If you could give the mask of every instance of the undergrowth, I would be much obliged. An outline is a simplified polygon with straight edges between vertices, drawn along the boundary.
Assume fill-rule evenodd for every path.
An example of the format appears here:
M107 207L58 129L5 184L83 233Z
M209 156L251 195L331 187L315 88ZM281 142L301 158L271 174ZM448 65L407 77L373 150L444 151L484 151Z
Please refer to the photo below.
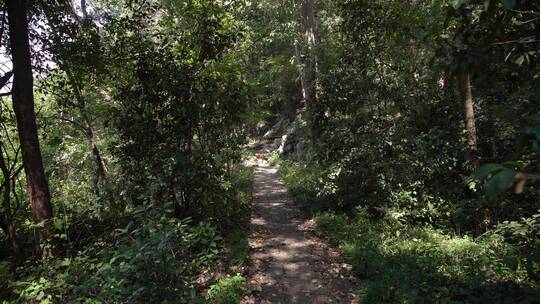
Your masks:
M531 282L526 271L520 263L521 257L511 246L505 243L501 236L494 233L476 239L458 236L429 227L412 227L404 225L390 218L379 220L372 219L365 211L360 209L352 218L342 214L325 213L319 214L316 218L320 233L342 249L343 253L358 275L368 280L360 292L365 303L534 303L540 295L537 284Z
M314 213L320 235L339 247L357 274L366 280L359 291L361 302L366 303L538 303L540 296L540 290L537 279L538 267L533 257L522 254L515 240L508 236L508 224L503 224L476 238L465 235L459 235L448 229L439 229L429 225L413 225L396 216L395 210L384 210L375 216L367 207L358 206L353 211L341 212L338 206L333 205L331 192L325 192L325 186L322 181L320 169L279 160L276 156L271 161L279 167L279 173L297 203ZM527 227L524 223L521 227L523 233L517 232L532 247L536 246L536 251L529 248L527 252L540 252L536 236L526 234L538 232L533 224Z
M206 303L211 304L238 304L242 300L244 291L245 278L238 274L237 275L220 280L209 289L206 298Z
M56 255L40 261L30 261L17 267L14 276L10 270L14 265L4 262L0 263L0 303L151 303L209 303L222 304L239 303L243 296L245 279L236 272L247 264L249 249L245 230L249 222L253 176L252 169L240 167L235 169L231 177L229 209L223 211L235 217L236 227L225 230L216 228L221 223L196 222L191 218L180 219L174 218L172 208L149 205L136 209L130 215L127 225L113 231L106 231L92 242L80 247L78 251L68 255ZM199 284L198 279L203 275L208 278L210 284ZM218 271L214 266L220 264L226 265ZM121 224L124 219L117 219ZM60 229L55 234L64 232Z

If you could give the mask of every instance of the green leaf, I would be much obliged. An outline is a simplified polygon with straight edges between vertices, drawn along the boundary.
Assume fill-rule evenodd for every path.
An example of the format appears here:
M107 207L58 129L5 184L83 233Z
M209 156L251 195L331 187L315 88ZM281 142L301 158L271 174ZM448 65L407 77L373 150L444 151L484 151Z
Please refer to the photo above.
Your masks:
M461 8L461 6L467 2L469 1L467 0L453 0L452 3L453 8L456 10L459 10L457 9Z
M512 187L514 182L514 178L516 174L516 171L508 169L505 169L499 173L495 175L486 183L485 188L485 192L488 198L488 199L492 201L496 199L498 195Z
M71 265L71 260L67 258L63 260L60 263L60 265L66 267Z
M505 8L509 10L514 9L514 8L516 4L516 0L502 0L503 4L505 7Z
M507 168L499 164L489 163L491 164L485 164L480 167L476 172L474 176L475 179L480 180L481 180L489 176L497 173Z
M533 147L533 151L536 153L540 153L540 145L538 141L534 141L532 145Z
M428 36L428 32L426 30L422 29L419 34L420 39L423 41L425 41Z
M62 230L64 226L64 221L61 219L54 219L53 224L54 227L58 230Z
M523 55L519 56L514 62L518 65L522 65L523 64L525 60L525 56Z
M40 229L44 228L47 221L48 220L43 220L45 221L42 221L38 223L31 223L30 227L36 229Z
M491 0L484 0L484 10L487 11L489 10L491 4Z
M540 140L540 127L527 127L522 130L522 133L526 135L533 136Z
M508 256L503 259L505 265L512 270L515 271L518 269L519 265L519 259L514 256Z

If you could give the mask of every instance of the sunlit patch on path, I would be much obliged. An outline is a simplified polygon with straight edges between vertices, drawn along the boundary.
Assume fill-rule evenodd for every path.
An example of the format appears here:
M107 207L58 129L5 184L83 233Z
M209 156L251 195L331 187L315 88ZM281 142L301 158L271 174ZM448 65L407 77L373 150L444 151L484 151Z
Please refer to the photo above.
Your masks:
M313 232L313 222L305 218L292 201L286 190L285 186L279 181L275 170L267 165L265 161L260 161L255 168L254 203L251 224L252 235L250 239L250 245L252 252L253 267L251 271L251 286L253 290L252 294L243 301L244 304L267 303L355 303L355 297L358 287L349 265L344 264L338 252L316 237Z

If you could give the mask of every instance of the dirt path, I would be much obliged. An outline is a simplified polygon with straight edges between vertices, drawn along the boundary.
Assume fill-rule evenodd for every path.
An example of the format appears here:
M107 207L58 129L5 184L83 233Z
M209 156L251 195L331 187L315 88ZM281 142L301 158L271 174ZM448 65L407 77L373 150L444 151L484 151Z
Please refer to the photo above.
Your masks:
M255 290L251 296L245 299L242 303L246 304L265 303L306 303L355 303L355 294L357 290L357 283L352 274L351 267L343 262L338 252L316 237L313 230L314 224L312 220L306 219L292 201L286 190L285 186L279 181L275 169L271 168L263 160L255 169L254 202L251 224L252 234L250 241L252 252L253 268L251 272L251 284Z

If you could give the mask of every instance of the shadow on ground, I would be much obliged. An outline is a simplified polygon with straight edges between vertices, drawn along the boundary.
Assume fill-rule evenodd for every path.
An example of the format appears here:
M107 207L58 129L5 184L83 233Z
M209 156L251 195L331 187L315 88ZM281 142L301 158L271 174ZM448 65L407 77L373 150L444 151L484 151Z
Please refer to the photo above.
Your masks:
M243 301L245 303L355 303L357 284L350 266L344 264L338 252L316 237L313 232L313 222L305 218L300 210L295 206L287 192L285 186L279 181L275 170L262 163L255 167L254 203L251 223L252 235L250 243L254 265L251 274L251 283L254 287L254 294Z

